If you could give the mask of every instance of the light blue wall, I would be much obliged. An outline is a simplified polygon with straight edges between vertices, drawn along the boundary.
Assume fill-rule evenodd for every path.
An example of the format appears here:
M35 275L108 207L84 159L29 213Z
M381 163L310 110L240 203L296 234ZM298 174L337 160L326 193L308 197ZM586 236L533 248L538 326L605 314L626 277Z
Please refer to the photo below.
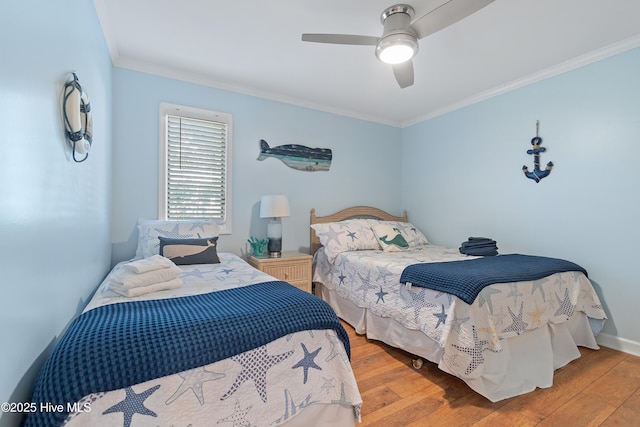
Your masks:
M565 258L580 264L588 270L610 317L601 339L611 346L640 352L640 336L638 308L640 289L636 268L638 243L640 239L640 208L638 164L640 157L640 49L636 49L415 125L402 130L402 205L408 209L410 218L435 243L456 247L470 236L488 236L496 239L502 253L516 252ZM541 156L542 166L551 160L556 166L549 176L539 183L526 179L520 169L524 164L533 169L533 156L525 154L536 131L535 120L540 120L540 135L548 151Z
M249 236L265 237L267 219L259 219L259 199L264 194L284 194L288 196L291 208L291 216L283 219L283 246L285 250L307 250L309 242L309 212L312 207L318 208L318 214L329 214L336 210L356 204L375 205L400 213L399 166L400 129L276 102L128 70L114 68L114 110L113 185L113 263L130 258L135 254L137 234L136 225L138 217L157 218L159 150L159 103L166 102L231 113L233 117L232 190L233 213L231 235L222 235L218 250L240 254L246 253ZM329 172L303 172L289 168L277 159L258 160L260 139L265 139L272 146L295 143L313 147L333 149L333 161Z
M2 273L2 294L0 302L0 401L25 401L29 398L35 369L39 368L42 356L85 302L106 273L110 264L111 125L111 63L92 3L84 0L37 1L3 3L0 19L0 123L0 269ZM89 92L95 122L93 151L86 163L76 164L72 160L64 138L60 96L70 72L75 71ZM0 425L15 425L18 419L9 413L0 417Z

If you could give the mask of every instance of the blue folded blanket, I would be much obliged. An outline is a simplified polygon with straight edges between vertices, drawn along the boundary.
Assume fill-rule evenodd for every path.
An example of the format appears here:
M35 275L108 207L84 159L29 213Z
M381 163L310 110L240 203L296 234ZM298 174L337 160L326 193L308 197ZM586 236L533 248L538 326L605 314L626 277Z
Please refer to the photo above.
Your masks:
M79 316L69 327L42 368L36 380L32 400L40 409L40 403L63 405L63 412L39 412L28 414L24 426L59 426L67 416L68 405L91 393L111 391L212 363L258 347L294 332L315 329L335 329L350 357L349 338L335 313L326 302L285 282L275 281L205 294L167 299L126 302L97 307Z
M474 248L461 250L460 252L467 255L472 256L494 256L498 254L497 248L494 246L489 246L491 247L481 248Z
M482 289L487 286L496 283L509 283L513 282L537 280L555 273L570 271L578 271L587 275L587 271L583 268L576 264L562 259L516 254L510 254L484 258L447 262L413 264L405 268L401 275L400 282L449 293L457 296L468 304L472 304Z
M482 237L469 237L469 239L462 243L459 249L460 253L473 256L494 256L498 254L497 247L497 242L493 239Z

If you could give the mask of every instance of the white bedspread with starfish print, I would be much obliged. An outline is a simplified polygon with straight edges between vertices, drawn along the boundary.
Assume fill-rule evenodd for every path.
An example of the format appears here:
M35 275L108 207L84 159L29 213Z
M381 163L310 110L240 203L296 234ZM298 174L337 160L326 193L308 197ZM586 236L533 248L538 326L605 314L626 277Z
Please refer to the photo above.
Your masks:
M343 345L333 330L313 330L291 334L249 351L215 363L109 392L92 394L73 404L78 409L67 418L64 425L68 427L95 425L106 426L249 426L263 426L280 425L303 413L305 408L317 404L335 404L353 407L354 419L359 420L362 401ZM256 270L238 256L221 252L221 264L181 265L184 286L176 290L153 293L134 298L126 298L109 289L109 275L101 284L85 311L101 305L148 299L171 298L227 289L276 280L271 276ZM109 274L116 274L122 267L122 262Z
M421 287L413 287L400 284L400 275L406 266L419 263L456 261L477 258L464 255L455 249L429 244L408 251L386 252L379 250L366 250L342 252L331 263L323 250L318 251L314 259L315 267L313 280L335 291L342 297L380 317L393 318L408 329L421 331L437 342L445 353L440 368L461 378L479 378L483 373L484 353L502 351L501 340L533 330L550 323L564 323L580 310L588 316L595 334L600 331L606 315L589 279L583 273L575 272L557 273L539 280L489 285L483 289L471 305L450 294Z

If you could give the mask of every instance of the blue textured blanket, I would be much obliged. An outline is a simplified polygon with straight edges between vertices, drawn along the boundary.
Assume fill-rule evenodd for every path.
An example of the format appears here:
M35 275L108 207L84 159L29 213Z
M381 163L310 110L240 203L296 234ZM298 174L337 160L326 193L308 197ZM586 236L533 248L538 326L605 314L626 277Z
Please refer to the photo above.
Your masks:
M555 273L570 271L578 271L588 275L585 269L574 263L561 259L515 254L510 254L478 259L448 262L424 263L411 265L405 268L401 275L400 282L428 288L449 293L459 297L468 304L472 304L483 288L494 283L506 283L524 281L537 280Z
M350 357L350 348L348 336L336 315L327 303L285 282L275 281L238 288L187 297L121 303L98 307L86 312L73 321L56 346L37 377L32 399L39 409L41 402L64 405L64 412L41 412L29 414L25 421L26 426L59 426L67 416L67 406L92 393L114 390L215 362L258 347L291 333L311 329L335 329Z

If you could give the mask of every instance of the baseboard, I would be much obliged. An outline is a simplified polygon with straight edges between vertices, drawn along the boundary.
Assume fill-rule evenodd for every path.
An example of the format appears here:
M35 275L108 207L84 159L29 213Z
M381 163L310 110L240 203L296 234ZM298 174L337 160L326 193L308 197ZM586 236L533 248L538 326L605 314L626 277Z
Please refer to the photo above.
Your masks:
M611 335L603 333L598 334L596 341L599 345L620 351L637 356L640 356L640 343Z

